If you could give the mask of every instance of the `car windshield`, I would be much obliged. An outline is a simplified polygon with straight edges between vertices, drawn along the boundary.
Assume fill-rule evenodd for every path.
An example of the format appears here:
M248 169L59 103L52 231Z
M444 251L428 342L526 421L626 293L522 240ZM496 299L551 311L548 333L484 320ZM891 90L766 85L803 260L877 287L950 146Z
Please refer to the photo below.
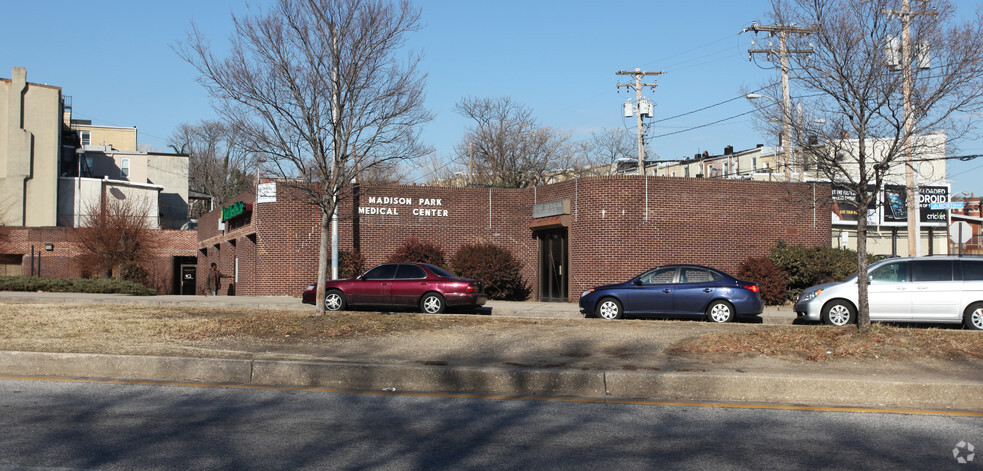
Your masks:
M426 267L432 272L436 275L442 277L455 278L456 276L439 267L432 265L427 264Z
M868 277L871 273L871 272L891 261L892 260L881 260L869 265L867 269ZM857 282L857 274L854 274L849 277L843 280L842 283Z

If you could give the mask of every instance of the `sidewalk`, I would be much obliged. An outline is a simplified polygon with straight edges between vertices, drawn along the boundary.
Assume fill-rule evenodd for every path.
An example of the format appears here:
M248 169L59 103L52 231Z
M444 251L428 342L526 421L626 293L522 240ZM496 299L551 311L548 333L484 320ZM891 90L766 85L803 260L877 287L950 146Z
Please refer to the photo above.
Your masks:
M287 351L274 350L252 357L211 358L0 351L0 374L9 377L50 376L221 383L359 390L529 396L572 396L604 401L631 399L662 401L804 404L828 407L898 408L908 410L961 411L983 416L983 374L962 364L959 372L902 366L884 368L881 363L827 364L788 363L778 359L750 357L726 364L660 361L659 368L625 369L622 361L606 364L600 369L523 366L565 362L561 349L551 348L551 343L579 342L583 339L539 338L537 332L522 331L520 336L491 343L465 335L452 340L428 337L402 345L387 338L372 338L350 344L327 347L317 359L303 360ZM313 307L290 297L134 296L0 292L0 303L93 303L287 308L314 311ZM491 315L570 319L569 333L597 329L600 333L622 325L627 328L638 321L575 320L582 317L575 303L550 303L490 301L484 309ZM694 335L726 327L703 322L644 323L644 330L667 334L692 331ZM491 348L513 349L511 357L528 360L509 363L476 359ZM765 323L790 323L795 317L789 310L770 309L760 317ZM665 344L664 340L654 337L647 341Z

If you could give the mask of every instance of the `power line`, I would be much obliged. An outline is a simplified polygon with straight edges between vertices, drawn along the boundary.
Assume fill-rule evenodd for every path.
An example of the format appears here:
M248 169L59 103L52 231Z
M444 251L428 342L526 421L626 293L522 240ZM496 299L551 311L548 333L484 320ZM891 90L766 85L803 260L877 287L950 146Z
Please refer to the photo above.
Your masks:
M711 126L726 121L750 114L755 112L757 110L751 110L746 112L735 115L715 121L701 125L696 126L681 130L663 134L653 136L653 138L659 138L682 133L702 128Z

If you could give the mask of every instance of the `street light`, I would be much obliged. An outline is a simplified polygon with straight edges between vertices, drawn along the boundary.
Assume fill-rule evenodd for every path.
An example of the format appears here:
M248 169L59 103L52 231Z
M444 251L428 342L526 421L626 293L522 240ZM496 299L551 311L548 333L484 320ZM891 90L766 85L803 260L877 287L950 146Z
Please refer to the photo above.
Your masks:
M778 105L782 107L783 113L783 123L782 144L785 153L784 166L786 181L791 182L791 161L790 131L791 123L788 103L783 103L770 96L756 93L750 93L745 96L747 100L752 100L760 98L766 98Z

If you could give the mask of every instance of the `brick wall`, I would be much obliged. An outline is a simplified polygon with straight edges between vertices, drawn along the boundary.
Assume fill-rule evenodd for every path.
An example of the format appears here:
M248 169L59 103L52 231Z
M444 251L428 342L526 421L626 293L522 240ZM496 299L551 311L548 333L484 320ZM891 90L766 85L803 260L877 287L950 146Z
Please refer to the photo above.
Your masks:
M42 227L38 228L2 227L4 236L0 242L0 254L21 256L21 275L39 275L46 278L80 278L97 277L101 275L81 263L78 257L84 253L84 249L76 242L72 228L62 227ZM154 253L147 269L150 276L151 284L162 294L176 293L178 289L177 276L174 265L175 257L194 257L197 240L197 233L193 231L162 230L157 232L161 245ZM53 251L44 250L46 242L52 244ZM32 260L32 245L34 256Z
M536 298L538 292L539 246L531 227L533 204L569 199L571 214L563 218L569 237L569 291L571 301L589 286L624 280L654 266L671 263L699 263L733 273L744 258L763 255L780 239L792 244L829 246L830 242L829 187L824 185L660 177L615 176L585 178L537 188L518 189L409 186L360 187L357 197L364 214L358 215L351 194L341 200L339 214L339 247L345 251L359 245L369 267L385 261L409 236L440 245L449 260L463 243L490 242L512 251L524 264L523 275ZM317 208L298 201L288 188L278 188L277 202L255 205L252 211L226 224L226 231L218 231L220 211L214 211L201 218L199 225L199 284L203 287L208 264L214 260L223 272L232 274L238 258L240 280L234 292L241 295L299 295L304 286L315 280L321 231L321 216ZM252 192L246 192L238 199L251 204Z

